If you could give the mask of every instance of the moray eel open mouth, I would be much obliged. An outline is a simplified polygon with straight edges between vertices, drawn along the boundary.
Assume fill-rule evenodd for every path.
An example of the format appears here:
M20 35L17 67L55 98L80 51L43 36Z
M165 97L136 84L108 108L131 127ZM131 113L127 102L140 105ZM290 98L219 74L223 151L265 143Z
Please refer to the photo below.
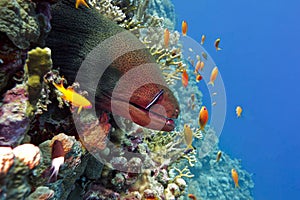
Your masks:
M143 106L133 101L127 101L120 97L111 97L111 95L105 94L106 97L110 99L110 104L112 113L119 115L128 119L144 127L156 130L168 131L172 131L175 127L175 120L178 116L179 112L179 108L175 108L173 114L168 116L168 107L165 109L164 104L163 98L157 98L157 102L152 102L152 106Z

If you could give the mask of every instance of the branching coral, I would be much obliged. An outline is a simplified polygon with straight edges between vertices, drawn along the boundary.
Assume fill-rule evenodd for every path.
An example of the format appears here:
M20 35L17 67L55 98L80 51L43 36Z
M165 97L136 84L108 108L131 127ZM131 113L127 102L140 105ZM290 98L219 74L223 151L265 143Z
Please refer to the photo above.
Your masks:
M190 172L190 171L187 166L185 167L183 167L185 168L181 170L175 167L172 168L177 171L179 174L175 176L173 180L177 180L175 179L184 177L191 178L195 176Z
M183 158L187 159L190 166L193 167L197 161L195 154L195 150L191 152L191 153L183 155L182 158Z
M145 29L140 30L140 40L145 44L147 48L149 48L150 52L160 66L161 69L167 83L170 84L175 84L175 81L180 79L181 72L186 68L186 64L182 61L182 55L180 47L178 43L179 41L179 36L180 36L178 32L170 33L169 45L165 48L164 41L164 28L160 27L152 27Z
M126 17L126 16L120 8L120 7L113 5L112 0L90 0L89 3L99 11L99 13L105 16L113 21L118 22L122 22Z

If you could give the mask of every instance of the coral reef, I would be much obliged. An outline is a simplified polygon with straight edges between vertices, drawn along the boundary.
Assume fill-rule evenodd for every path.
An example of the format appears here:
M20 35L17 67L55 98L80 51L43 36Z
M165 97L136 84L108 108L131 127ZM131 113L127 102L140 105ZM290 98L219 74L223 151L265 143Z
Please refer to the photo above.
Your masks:
M29 194L31 190L31 187L26 177L33 173L33 170L40 162L41 157L39 148L31 144L24 144L18 146L13 149L9 147L1 147L1 164L3 171L1 169L0 178L1 185L0 192L0 199L22 199Z
M0 31L6 34L10 40L14 43L14 45L20 49L27 49L30 45L31 42L35 42L38 40L40 32L38 22L35 16L35 8L31 1L27 0L4 0L0 2L1 11L0 12Z
M203 158L198 160L198 161L194 168L191 169L191 172L197 174L197 178L187 180L188 186L187 192L193 194L198 198L211 200L218 199L253 199L252 190L254 186L251 176L248 172L242 169L241 165L241 161L236 159L231 159L227 154L223 152L221 160L218 162L216 162L216 156L219 149L216 147L210 154ZM239 183L240 187L237 189L235 187L230 173L232 168L236 169L238 173L239 177Z
M26 114L26 112L28 105L27 100L28 102L28 98L27 94L26 89L23 85L18 85L5 93L4 98L2 104L0 108L0 146L17 146L23 140L26 133L29 128L30 121Z
M126 17L126 16L123 12L120 7L116 6L112 3L112 0L90 0L89 3L90 4L98 10L100 14L104 15L105 16L109 19L113 21L120 22L122 22Z
M174 7L169 0L89 0L92 9L83 8L75 9L74 0L11 0L0 1L0 93L4 94L0 104L0 199L25 199L29 200L44 199L74 200L79 199L94 200L111 199L134 200L154 199L158 200L187 199L186 194L191 193L200 199L252 199L252 189L254 185L250 174L242 169L240 161L231 159L225 152L217 163L216 160L218 138L208 124L203 135L195 119L202 104L202 94L194 80L189 81L189 87L183 88L179 80L183 69L187 69L193 65L191 60L184 61L179 40L180 34L176 32L171 33L168 46L164 42L164 32L166 28L173 30L175 22ZM79 95L85 95L87 90L89 95L94 92L81 82L74 82L77 69L88 52L102 41L124 31L124 28L135 34L138 38L127 32L123 36L132 42L141 41L146 47L136 54L123 56L111 65L116 68L137 59L137 65L152 62L158 64L157 76L162 74L176 97L180 103L181 114L175 130L171 132L155 131L140 126L125 118L114 116L108 111L101 110L96 115L85 108L79 115L72 106L72 102L65 101L52 83L62 83L76 89L80 88ZM188 123L192 131L194 149L188 149L184 139L183 125ZM230 174L232 168L236 169L239 175L240 188L236 191ZM125 43L120 48L118 41L116 46L108 46L113 54L127 47ZM109 85L106 78L100 88L106 88L105 92L116 85ZM53 155L58 142L61 146L59 159ZM49 34L46 44L50 44L51 49L35 47L44 45ZM121 74L114 77L109 74L103 75L117 81ZM61 26L69 27L63 34L60 30ZM52 58L55 68L60 68L60 71L52 69ZM93 77L85 77L89 80L98 78L97 74ZM74 24L68 23L76 18L76 29ZM142 55L142 60L137 58ZM193 76L191 71L188 76Z
M0 85L0 94L2 94L6 88L12 88L17 83L21 83L23 78L23 67L26 57L28 49L29 51L33 46L43 45L45 38L51 29L50 21L51 17L50 10L50 2L53 3L52 1L38 1L34 2L29 0L4 0L0 2L0 58L1 62L0 67L0 76L1 80Z
M27 110L27 114L28 116L32 116L35 112L37 103L41 96L42 87L43 83L43 78L47 72L51 70L52 66L51 53L51 49L47 48L42 49L38 47L37 48L32 50L28 52L28 57L26 61L25 68L25 72L27 80L26 82L28 95L29 99L29 106Z
M176 22L175 10L174 6L171 1L172 0L149 0L149 4L148 9L147 11L149 15L156 16L163 19L163 23L162 21L163 27L167 28L171 30L174 30Z

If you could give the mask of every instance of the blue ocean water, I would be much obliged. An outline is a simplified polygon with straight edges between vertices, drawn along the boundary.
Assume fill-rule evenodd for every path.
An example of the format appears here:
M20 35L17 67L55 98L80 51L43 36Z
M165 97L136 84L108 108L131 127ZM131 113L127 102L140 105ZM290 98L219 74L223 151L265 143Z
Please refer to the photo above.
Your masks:
M300 16L299 12L300 2L295 0L236 1L196 0L185 1L179 0L173 0L177 17L177 30L181 29L181 20L186 20L188 24L188 35L200 42L202 33L206 35L205 48L212 57L219 68L225 85L227 100L227 113L225 125L220 138L220 148L233 157L242 159L243 168L252 173L255 184L254 193L254 199L261 200L276 200L287 199L291 200L300 198L300 150L300 133L297 127L300 117L300 91L299 87L300 65L300 56L299 52L300 40ZM236 119L235 108L240 104L243 108L243 115L241 119ZM213 44L217 37L221 38L220 46L223 50L216 52Z

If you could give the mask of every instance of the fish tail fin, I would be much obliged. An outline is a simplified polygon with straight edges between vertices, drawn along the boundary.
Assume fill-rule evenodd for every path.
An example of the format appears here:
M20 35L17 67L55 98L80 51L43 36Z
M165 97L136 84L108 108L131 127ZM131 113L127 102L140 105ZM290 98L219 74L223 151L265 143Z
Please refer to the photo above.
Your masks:
M214 82L212 81L211 81L207 84L210 85L214 86Z
M217 49L218 51L223 49L219 47Z
M239 188L240 187L238 183L236 183L235 186L235 188Z
M81 114L80 113L82 109L82 106L81 105L78 109L77 114Z
M52 166L50 170L52 170L52 172L50 176L49 175L48 183L53 182L55 182L57 179L58 171L59 170L55 169L56 168Z

